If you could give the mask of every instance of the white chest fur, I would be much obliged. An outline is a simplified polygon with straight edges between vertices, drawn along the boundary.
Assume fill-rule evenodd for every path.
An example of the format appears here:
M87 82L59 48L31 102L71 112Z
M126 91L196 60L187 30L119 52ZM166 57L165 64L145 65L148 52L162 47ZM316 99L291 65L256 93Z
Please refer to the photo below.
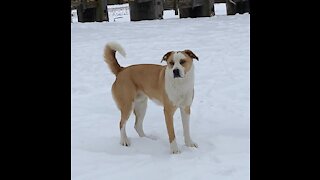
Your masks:
M194 69L193 64L191 68L186 74L184 78L173 78L171 74L172 74L172 70L169 70L169 68L166 69L165 76L165 89L169 99L173 104L174 105L178 107L184 107L188 105L191 105L193 99L194 79Z

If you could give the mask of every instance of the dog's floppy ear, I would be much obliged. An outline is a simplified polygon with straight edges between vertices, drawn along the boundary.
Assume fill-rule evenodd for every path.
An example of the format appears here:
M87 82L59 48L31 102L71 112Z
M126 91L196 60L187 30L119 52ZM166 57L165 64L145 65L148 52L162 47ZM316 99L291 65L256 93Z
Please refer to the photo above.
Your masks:
M171 54L172 53L174 52L172 51L168 52L167 52L163 57L161 61L162 62L163 61L167 61L168 58Z
M190 50L184 50L185 53L192 58L198 60L199 61L198 57Z

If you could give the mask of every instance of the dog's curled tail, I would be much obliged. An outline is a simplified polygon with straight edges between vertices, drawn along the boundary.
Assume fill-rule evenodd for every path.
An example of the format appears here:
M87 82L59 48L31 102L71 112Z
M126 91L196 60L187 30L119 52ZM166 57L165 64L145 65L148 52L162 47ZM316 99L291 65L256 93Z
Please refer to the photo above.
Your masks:
M118 62L115 55L117 51L124 57L126 56L126 54L124 50L121 45L116 42L110 42L106 44L104 51L104 60L108 65L111 71L117 76L117 74L125 67L121 67Z

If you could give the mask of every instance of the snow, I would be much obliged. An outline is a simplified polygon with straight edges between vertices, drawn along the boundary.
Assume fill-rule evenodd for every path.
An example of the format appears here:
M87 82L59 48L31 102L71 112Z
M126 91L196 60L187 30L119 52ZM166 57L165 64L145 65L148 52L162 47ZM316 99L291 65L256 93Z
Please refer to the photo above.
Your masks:
M250 117L249 113L250 103L250 14L240 15L231 16L219 15L207 18L181 19L171 16L162 20L131 22L71 23L71 61L72 115L71 120L72 144L72 180L117 180L134 179L173 180L177 179L190 180L248 180L250 176L250 134L249 127ZM144 125L144 130L147 135L152 135L158 139L140 138L134 129L134 115L132 114L126 126L127 134L131 142L131 147L120 146L120 137L119 124L120 114L112 98L111 91L111 86L115 78L103 60L103 50L106 43L112 41L117 41L123 46L127 54L126 58L117 55L119 62L122 66L143 63L150 63L159 64L163 55L168 51L190 49L199 57L199 61L195 61L195 95L191 110L190 125L191 138L200 146L196 148L189 148L184 145L182 121L178 110L174 117L174 123L176 139L182 154L174 155L169 153L169 145L162 107L149 100Z

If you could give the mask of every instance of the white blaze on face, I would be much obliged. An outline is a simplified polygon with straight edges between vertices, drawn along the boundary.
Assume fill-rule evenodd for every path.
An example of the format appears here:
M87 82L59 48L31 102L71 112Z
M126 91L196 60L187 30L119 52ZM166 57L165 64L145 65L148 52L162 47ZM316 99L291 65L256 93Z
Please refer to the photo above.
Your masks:
M186 57L185 55L180 52L174 52L173 57L174 65L172 69L172 71L175 69L179 69L180 73L180 76L183 78L185 75L184 67L180 64L180 60L185 59ZM173 75L173 72L172 73Z

